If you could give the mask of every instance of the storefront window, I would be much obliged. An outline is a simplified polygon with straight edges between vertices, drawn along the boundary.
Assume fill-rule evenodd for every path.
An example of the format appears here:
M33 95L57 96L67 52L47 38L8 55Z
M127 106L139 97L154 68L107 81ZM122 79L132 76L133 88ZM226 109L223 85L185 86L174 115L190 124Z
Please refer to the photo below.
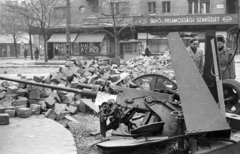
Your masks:
M73 43L72 50L73 48L73 55L80 55L79 50L79 43Z
M101 54L102 54L101 51L101 43L94 43L91 42L87 43L79 43L79 49L80 55L91 55L98 54L96 55Z
M63 55L63 54L66 49L66 48L65 44L54 44L54 55Z

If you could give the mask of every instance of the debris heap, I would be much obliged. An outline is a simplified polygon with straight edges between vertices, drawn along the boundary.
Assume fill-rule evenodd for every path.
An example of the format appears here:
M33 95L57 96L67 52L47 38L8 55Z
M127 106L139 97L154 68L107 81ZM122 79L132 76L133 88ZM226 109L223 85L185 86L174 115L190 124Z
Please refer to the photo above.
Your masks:
M78 88L79 83L90 85L103 86L107 83L123 86L128 86L132 79L140 75L152 73L158 73L166 76L172 79L174 77L168 52L167 51L164 55L151 57L147 57L141 56L134 58L119 66L108 60L87 60L83 61L78 59L73 59L66 62L64 67L60 67L58 71L52 72L47 77L39 76L34 76L31 82L35 82L72 88ZM62 120L66 114L74 114L78 112L87 112L88 108L83 101L94 101L94 99L69 92L58 90L20 83L16 83L4 81L0 85L0 124L9 124L8 118L17 116L22 118L26 118L35 115L44 114L48 118L55 120ZM26 77L19 74L22 80L27 80Z

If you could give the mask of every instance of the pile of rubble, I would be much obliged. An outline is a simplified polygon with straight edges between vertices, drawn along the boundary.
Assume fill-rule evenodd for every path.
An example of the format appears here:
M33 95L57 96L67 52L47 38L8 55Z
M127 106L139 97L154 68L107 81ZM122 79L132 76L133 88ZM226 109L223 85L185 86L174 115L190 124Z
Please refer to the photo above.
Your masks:
M170 57L167 53L162 56L148 57L140 56L130 60L127 62L119 66L107 60L90 60L82 61L78 59L74 59L65 63L65 67L60 67L58 71L52 72L47 77L40 77L34 76L32 82L42 83L46 84L55 85L63 87L78 88L78 83L82 84L103 86L107 83L124 86L128 86L132 79L142 74L155 73L159 73L167 76L171 78L173 77L173 73L171 65ZM8 118L17 116L22 118L26 118L35 115L44 114L48 118L55 120L62 120L66 114L74 114L79 111L84 112L88 111L88 107L86 106L84 101L90 101L94 102L96 100L82 95L69 92L36 86L28 84L28 85L21 83L15 83L7 81L3 81L0 86L0 124L8 124L9 122ZM21 80L26 80L26 77L19 74L21 76Z

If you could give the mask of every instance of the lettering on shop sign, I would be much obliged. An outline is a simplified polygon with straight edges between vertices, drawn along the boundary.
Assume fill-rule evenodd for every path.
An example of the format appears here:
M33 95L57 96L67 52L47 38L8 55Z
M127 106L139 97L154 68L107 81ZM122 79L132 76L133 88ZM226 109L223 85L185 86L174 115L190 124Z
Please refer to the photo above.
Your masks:
M209 22L219 22L220 17L213 17L207 16L209 17L199 17L195 18L191 17L181 18L167 18L161 19L160 17L158 18L149 18L150 23L154 24L159 23L177 23L175 24L184 23L192 23L196 22L198 23L207 22L211 23Z
M144 17L139 18L139 17L134 18L134 21L133 21L135 25L147 25L145 24L153 25L157 24L162 25L176 25L180 24L184 25L199 24L212 24L210 23L219 24L231 23L231 24L236 22L237 24L238 19L236 14L232 14L234 15L208 15L210 16L205 15L201 16L197 15L185 16L163 16L159 17L153 16L155 17L150 17L142 18Z
M80 43L80 47L79 45L80 49L80 54L85 55L96 54L100 54L101 52L100 47L100 43Z

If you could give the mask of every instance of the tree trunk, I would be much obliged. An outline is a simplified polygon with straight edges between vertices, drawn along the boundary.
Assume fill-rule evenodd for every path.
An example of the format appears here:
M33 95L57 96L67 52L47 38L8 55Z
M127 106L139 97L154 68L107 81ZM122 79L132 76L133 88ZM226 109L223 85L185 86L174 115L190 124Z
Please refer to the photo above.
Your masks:
M30 48L31 60L33 60L33 55L32 44L32 40L30 32L29 35L29 42Z
M119 46L118 38L119 37L115 36L115 58L119 58L120 57Z
M17 44L17 41L15 36L13 36L14 43L14 47L15 53L16 58L18 58Z
M45 62L48 62L48 58L47 45L47 41L46 34L43 34L44 42L44 50Z

